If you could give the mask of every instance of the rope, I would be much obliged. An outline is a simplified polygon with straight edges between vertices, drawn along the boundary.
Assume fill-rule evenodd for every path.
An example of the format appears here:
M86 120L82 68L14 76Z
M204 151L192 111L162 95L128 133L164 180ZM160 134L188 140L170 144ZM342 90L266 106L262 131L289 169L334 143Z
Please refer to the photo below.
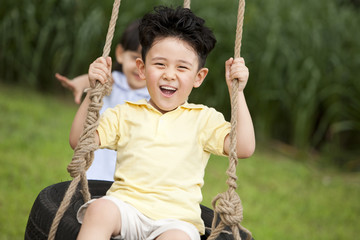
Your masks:
M102 100L105 95L109 95L111 91L111 81L108 81L108 83L103 85L101 83L97 82L95 86L90 93L90 98L91 102L89 106L87 116L84 124L84 128L78 144L74 151L74 155L70 164L69 164L67 169L73 179L68 188L52 223L49 233L48 240L54 240L61 219L68 207L80 181L81 183L81 192L83 196L84 202L90 201L91 197L88 186L88 182L86 176L86 172L93 162L94 152L98 147L95 143L94 136L98 124L99 116L99 112L103 104ZM106 38L105 45L103 49L103 57L107 57L109 55L119 10L121 0L115 0L113 6L112 13Z
M186 8L190 9L190 6L191 0L184 0L184 5L183 3L184 8Z
M247 233L247 240L251 238L251 233L246 228L242 227L240 223L243 218L243 209L240 198L236 191L237 186L236 182L237 178L236 173L236 168L238 161L236 149L236 134L237 112L238 92L239 84L236 78L232 81L231 118L230 145L229 160L229 168L227 169L228 181L227 179L228 189L226 192L219 194L213 199L212 204L215 213L212 225L212 230L211 234L208 238L208 240L214 240L223 232L226 226L229 226L233 234L234 240L241 240L239 229ZM240 53L242 36L242 32L245 6L245 0L239 0L235 45L234 54L235 58L240 57ZM221 219L217 225L218 218Z

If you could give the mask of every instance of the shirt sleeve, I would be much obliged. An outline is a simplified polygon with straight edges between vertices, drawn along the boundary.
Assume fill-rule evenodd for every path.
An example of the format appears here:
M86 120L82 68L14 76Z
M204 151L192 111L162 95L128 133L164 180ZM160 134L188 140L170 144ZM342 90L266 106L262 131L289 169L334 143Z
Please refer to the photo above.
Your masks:
M216 155L225 156L224 151L224 143L225 137L229 134L231 127L230 123L226 121L222 113L218 112L214 109L210 108L208 113L205 118L203 130L201 136L201 141L203 144L204 150L211 153Z
M120 118L120 108L121 107L117 106L114 108L109 108L106 110L104 112L101 116L99 121L99 125L97 129L98 135L99 133L100 143L101 143L100 148L106 148L114 150L118 149L117 148L117 143L120 137L120 130L119 126Z

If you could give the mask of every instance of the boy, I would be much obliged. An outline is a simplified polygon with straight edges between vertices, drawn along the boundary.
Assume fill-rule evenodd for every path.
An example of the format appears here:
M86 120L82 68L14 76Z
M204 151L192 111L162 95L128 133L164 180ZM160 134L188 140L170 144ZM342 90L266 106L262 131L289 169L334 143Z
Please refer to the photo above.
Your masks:
M202 199L201 192L205 167L211 153L219 155L228 155L230 142L229 138L230 124L225 121L222 114L205 106L186 103L192 88L201 86L208 72L204 66L207 55L213 48L216 41L212 33L204 24L204 20L195 16L190 9L158 7L155 11L144 16L139 27L142 57L136 60L140 77L145 80L150 94L150 101L128 102L108 110L102 115L95 139L100 146L118 150L118 159L115 176L115 181L105 197L85 203L78 212L78 220L83 223L77 239L108 239L112 236L121 239L192 239L200 239L199 234L205 233L199 205ZM231 81L236 78L239 82L237 128L237 151L239 159L251 156L255 147L255 140L252 122L243 93L248 77L248 71L243 60L230 58L225 64L227 85L231 91ZM98 58L89 67L89 79L92 83L97 80L102 83L106 82L111 73L111 59ZM70 144L74 149L81 133L90 99L86 97L76 114L70 134Z

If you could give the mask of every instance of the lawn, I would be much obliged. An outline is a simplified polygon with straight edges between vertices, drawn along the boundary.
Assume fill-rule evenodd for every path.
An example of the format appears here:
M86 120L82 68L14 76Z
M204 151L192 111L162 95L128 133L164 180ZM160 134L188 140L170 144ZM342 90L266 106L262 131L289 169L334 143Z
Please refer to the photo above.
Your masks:
M238 170L238 190L244 206L244 220L242 224L252 232L255 239L285 239L289 240L308 239L320 240L343 239L357 239L360 222L360 173L344 173L330 167L320 168L310 160L305 158L301 161L292 159L290 155L283 155L275 151L266 151L259 146L253 157L239 161ZM62 181L71 180L65 168L71 160L72 152L68 143L68 134L70 129L72 118L75 113L77 106L71 102L71 96L65 99L48 95L44 95L22 88L15 88L0 84L0 157L0 240L23 239L28 215L32 205L38 193L47 186ZM226 170L228 162L226 158L212 157L207 168L205 179L203 204L211 207L211 199L218 193L226 190Z

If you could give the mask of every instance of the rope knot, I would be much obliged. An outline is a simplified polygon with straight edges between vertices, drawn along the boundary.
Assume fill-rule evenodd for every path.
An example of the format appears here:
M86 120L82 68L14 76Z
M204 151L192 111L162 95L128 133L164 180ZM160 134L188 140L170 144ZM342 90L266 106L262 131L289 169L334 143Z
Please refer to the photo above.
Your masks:
M75 178L79 176L86 171L86 161L84 161L81 159L73 159L69 164L67 167L67 170L72 178Z
M240 198L237 194L230 194L229 192L225 192L225 193L220 194L218 198L217 197L218 203L214 205L215 212L219 214L220 218L224 224L231 227L232 226L239 225L243 218L243 211Z

